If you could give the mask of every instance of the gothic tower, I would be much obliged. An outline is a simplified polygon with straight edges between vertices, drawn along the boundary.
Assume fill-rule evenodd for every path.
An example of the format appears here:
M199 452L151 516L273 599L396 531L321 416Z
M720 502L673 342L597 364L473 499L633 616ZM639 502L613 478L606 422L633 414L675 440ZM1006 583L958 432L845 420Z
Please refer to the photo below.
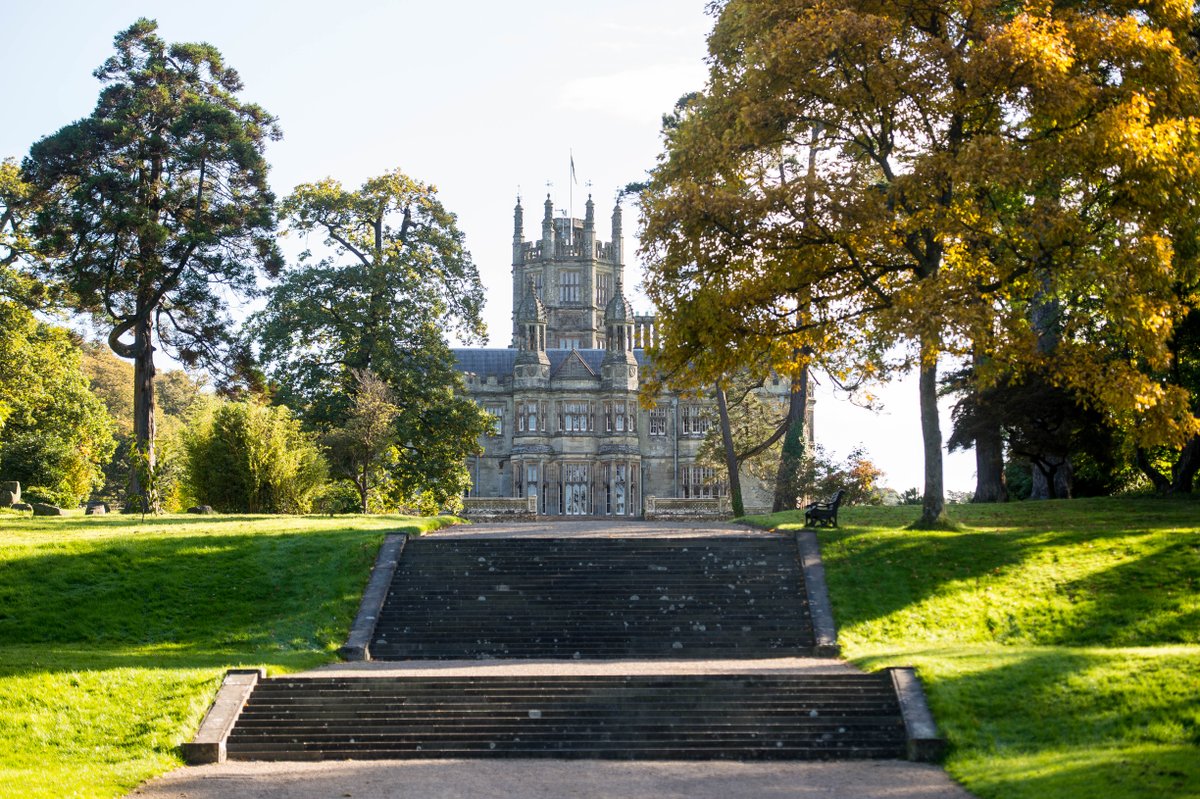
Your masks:
M513 267L513 305L514 309L513 346L518 347L522 335L515 310L523 300L530 281L545 306L546 318L546 349L604 349L606 345L604 312L614 294L614 288L623 278L621 214L619 205L613 210L611 243L598 240L595 227L595 206L590 194L587 200L583 219L555 215L551 196L546 196L540 241L525 241L523 235L523 210L519 198L514 211Z

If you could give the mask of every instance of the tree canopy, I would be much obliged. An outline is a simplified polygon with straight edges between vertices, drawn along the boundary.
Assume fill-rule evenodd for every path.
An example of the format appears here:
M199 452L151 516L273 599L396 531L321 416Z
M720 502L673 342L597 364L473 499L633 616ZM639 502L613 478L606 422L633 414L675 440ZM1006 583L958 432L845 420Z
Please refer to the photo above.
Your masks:
M1019 369L1033 363L1111 417L1135 417L1146 440L1181 439L1197 429L1183 390L1154 381L1140 365L1165 363L1171 330L1187 309L1178 284L1194 284L1198 80L1189 52L1190 5L1087 3L818 0L732 0L721 5L709 42L710 72L705 91L684 99L665 127L666 148L642 197L648 293L661 309L657 362L668 377L699 384L723 379L744 363L762 363L790 375L814 360L834 373L882 374L887 367L919 367L926 473L922 524L937 524L942 513L941 432L936 409L938 358L984 350L998 368ZM1041 347L1032 317L1051 304L1059 314L1055 347Z
M30 311L19 304L0 300L0 361L4 366L0 374L0 470L3 479L20 481L31 498L71 507L77 504L103 483L103 470L114 450L113 423L100 399L93 394L80 367L81 350L71 334L61 328L38 321Z
M409 498L432 490L440 504L460 495L467 484L465 457L476 450L478 437L487 431L490 419L466 396L443 332L455 329L466 341L483 338L483 289L454 217L439 201L435 189L396 170L366 181L359 189L348 189L331 179L299 186L280 206L290 234L322 236L324 249L316 255L309 249L267 293L267 305L250 320L249 337L260 345L260 357L281 401L298 410L310 426L327 433L351 420L357 387L354 370L369 370L387 385L399 411L394 420L393 441L399 453L389 474L401 494Z
M35 143L23 164L23 173L38 201L30 232L46 275L72 289L77 308L110 323L109 344L115 353L135 362L134 429L137 446L154 468L154 348L162 345L184 363L220 367L227 342L227 294L252 290L256 266L275 272L282 263L274 239L274 198L268 186L264 142L280 135L275 120L260 107L240 100L241 79L211 44L164 42L152 20L141 19L115 37L115 53L93 73L104 85L92 114Z

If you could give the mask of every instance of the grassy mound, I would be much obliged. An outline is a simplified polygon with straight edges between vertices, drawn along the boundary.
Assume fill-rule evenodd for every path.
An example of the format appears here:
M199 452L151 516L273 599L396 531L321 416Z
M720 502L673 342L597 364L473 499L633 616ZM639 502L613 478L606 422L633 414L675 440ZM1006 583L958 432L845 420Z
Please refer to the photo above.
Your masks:
M226 667L266 666L275 674L330 662L347 632L384 531L418 533L439 527L447 520L382 517L179 516L145 520L122 516L30 519L0 516L0 797L110 797L123 794L148 778L180 764L177 746L193 734Z
M842 528L818 532L844 655L868 669L913 664L924 680L935 716L952 746L945 765L968 789L985 798L1034 799L1165 797L1200 797L1200 520L1200 502L1104 499L955 507L952 516L965 527L959 531L904 530L916 511L912 508L847 508L841 515ZM801 512L750 519L760 526L787 531L804 525Z

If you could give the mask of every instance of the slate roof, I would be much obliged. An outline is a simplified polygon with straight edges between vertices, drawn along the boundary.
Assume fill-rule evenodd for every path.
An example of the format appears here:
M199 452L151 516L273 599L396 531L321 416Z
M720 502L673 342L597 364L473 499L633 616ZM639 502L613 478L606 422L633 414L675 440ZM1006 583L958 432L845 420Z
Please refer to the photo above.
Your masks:
M494 375L498 378L511 376L518 350L514 348L456 348L451 350L457 360L456 367L459 371L472 373L484 378ZM606 350L602 349L578 349L578 354L593 372L599 375ZM551 366L551 373L555 372L573 350L567 349L548 349L547 353ZM645 359L643 350L635 349L634 354L639 366L643 365Z

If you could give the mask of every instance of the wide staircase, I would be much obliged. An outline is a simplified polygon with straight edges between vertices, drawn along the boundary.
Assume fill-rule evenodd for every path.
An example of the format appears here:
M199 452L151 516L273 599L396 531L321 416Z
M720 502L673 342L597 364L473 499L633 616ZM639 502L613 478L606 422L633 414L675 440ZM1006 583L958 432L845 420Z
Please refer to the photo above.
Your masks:
M797 545L791 537L758 535L697 538L416 538L405 545L369 647L373 660L409 661L412 676L293 676L259 680L225 744L229 758L285 760L467 757L538 757L618 759L766 759L897 758L905 755L905 727L891 675L812 671L761 668L762 658L798 658L813 654L814 636ZM521 675L466 676L438 676L439 664L412 662L508 659L516 663L533 658L564 661L558 677L541 665ZM694 673L704 668L676 668L688 674L672 674L670 660L724 660L723 673ZM613 677L613 660L639 660L641 668ZM587 674L587 660L607 660L603 674ZM758 662L759 667L729 668L729 660Z
M741 675L502 677L311 678L282 677L259 683L226 745L229 758L258 760L501 757L548 757L606 759L718 759L755 760L904 757L905 736L889 675Z
M758 537L713 539L415 539L408 542L380 616L370 651L373 659L565 658L569 659L763 657L812 654L814 642L796 546L791 539Z

